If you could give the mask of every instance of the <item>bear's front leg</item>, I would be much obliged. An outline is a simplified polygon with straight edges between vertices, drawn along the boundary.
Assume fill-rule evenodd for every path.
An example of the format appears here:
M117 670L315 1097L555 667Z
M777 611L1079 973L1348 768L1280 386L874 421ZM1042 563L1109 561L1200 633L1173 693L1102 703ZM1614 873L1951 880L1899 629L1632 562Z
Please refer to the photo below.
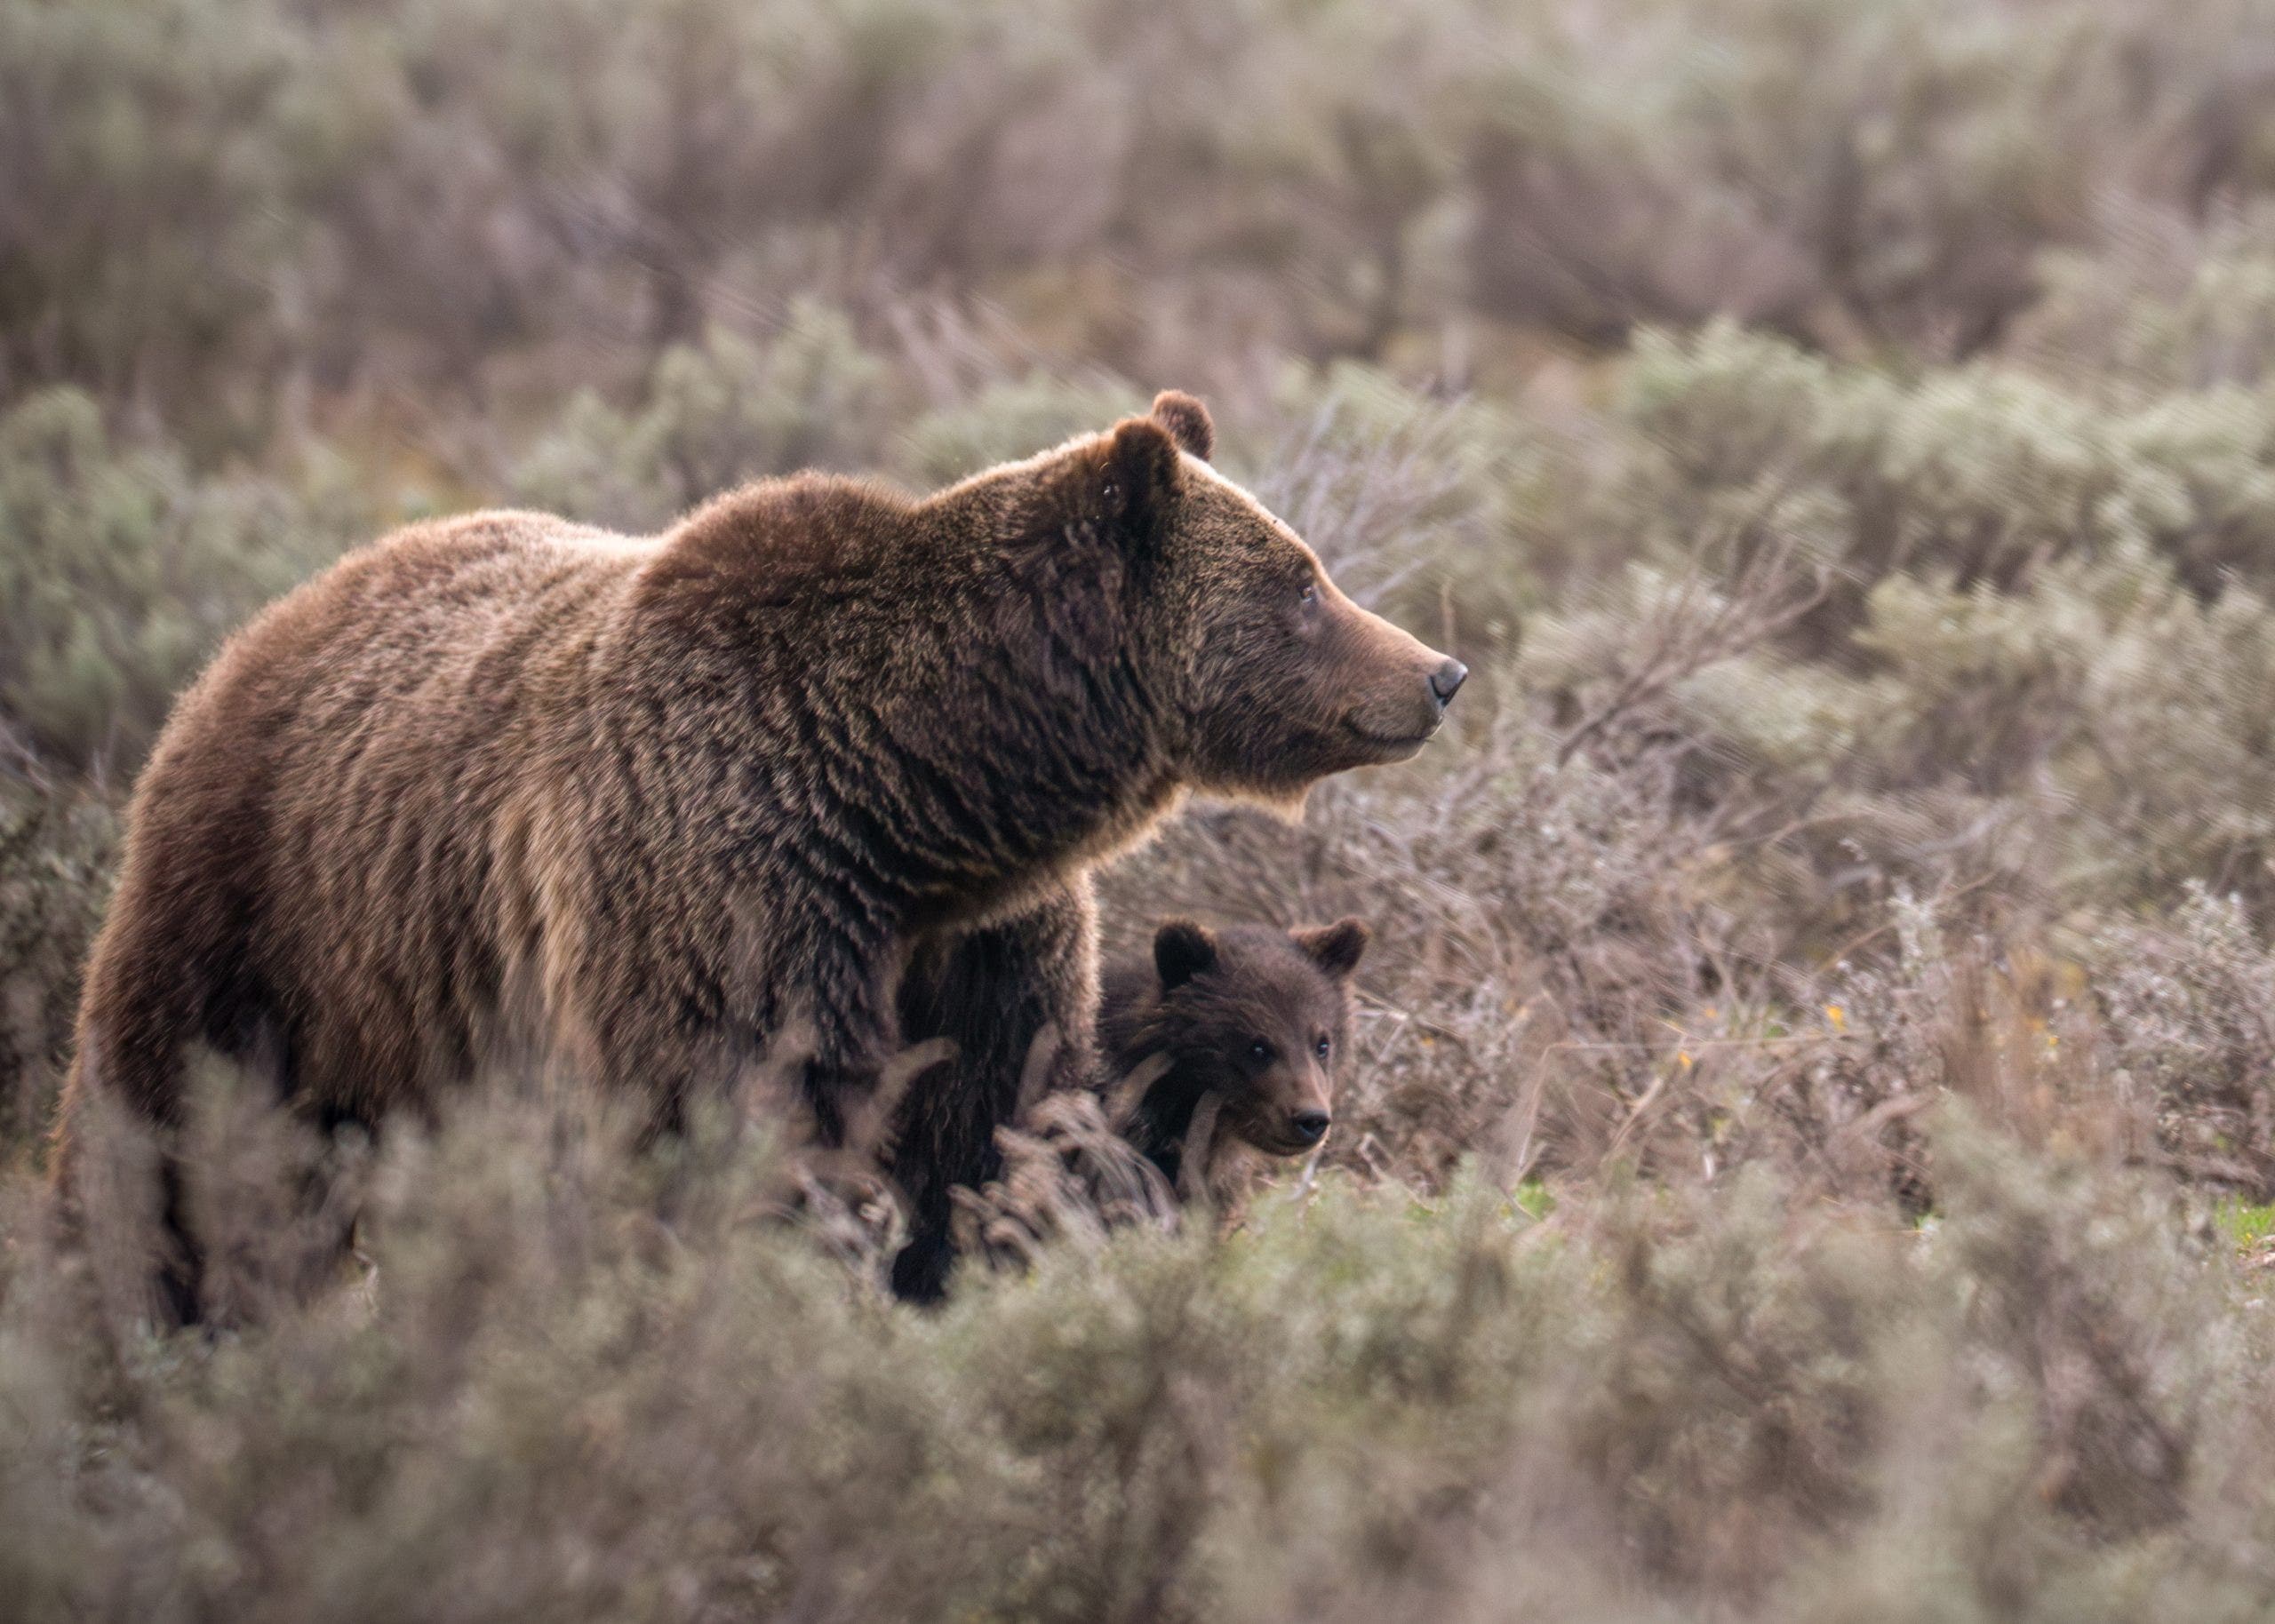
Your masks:
M1087 876L1064 882L1026 912L926 946L910 963L898 996L901 1037L906 1045L945 1036L957 1046L954 1062L924 1076L902 1106L894 1173L912 1206L912 1238L894 1262L892 1287L904 1299L928 1302L942 1296L953 1259L950 1190L955 1186L978 1187L1001 1171L994 1131L1011 1116L1035 1045L1048 1029L1056 1039L1046 1085L1052 1088L1090 1085L1096 1067L1094 1030L1098 995L1096 907Z
M787 1026L771 1023L797 1061L800 1100L810 1117L816 1143L826 1148L842 1148L864 1125L864 1108L870 1103L897 1037L887 969L892 955L886 939L871 939L841 924L839 928L822 928L806 939L787 941L781 957L790 991L778 1009L789 1018Z

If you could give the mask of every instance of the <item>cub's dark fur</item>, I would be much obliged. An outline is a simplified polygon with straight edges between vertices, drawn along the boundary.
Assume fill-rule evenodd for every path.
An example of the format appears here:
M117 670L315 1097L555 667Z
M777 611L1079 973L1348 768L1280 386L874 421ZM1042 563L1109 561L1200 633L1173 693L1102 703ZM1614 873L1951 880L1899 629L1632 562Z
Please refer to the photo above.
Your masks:
M1327 927L1290 931L1246 924L1216 931L1180 919L1160 927L1150 960L1117 964L1106 974L1099 1032L1115 1076L1130 1077L1166 1059L1168 1069L1142 1095L1124 1129L1132 1144L1176 1185L1196 1106L1208 1095L1219 1098L1217 1131L1273 1156L1300 1155L1319 1141L1330 1125L1335 1081L1352 1039L1351 979L1369 938L1366 924L1348 917Z

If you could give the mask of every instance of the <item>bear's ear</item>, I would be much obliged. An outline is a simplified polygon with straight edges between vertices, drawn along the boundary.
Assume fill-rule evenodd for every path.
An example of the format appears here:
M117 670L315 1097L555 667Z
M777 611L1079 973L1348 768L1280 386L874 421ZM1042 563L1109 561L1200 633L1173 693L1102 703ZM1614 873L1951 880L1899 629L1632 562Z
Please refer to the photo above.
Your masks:
M1345 917L1329 926L1293 930L1290 934L1297 944L1326 973L1338 978L1346 978L1353 973L1370 939L1369 927L1357 917Z
M1151 418L1132 418L1123 419L1111 433L1099 474L1099 495L1110 521L1128 541L1152 540L1183 486L1177 450L1167 429Z
M1163 991L1170 991L1214 967L1217 959L1214 936L1203 927L1191 920L1178 919L1164 923L1157 933L1154 944L1154 961Z
M1168 431L1178 449L1205 462L1211 458L1214 443L1213 423L1207 408L1198 398L1178 390L1164 390L1156 396L1151 407L1151 418Z

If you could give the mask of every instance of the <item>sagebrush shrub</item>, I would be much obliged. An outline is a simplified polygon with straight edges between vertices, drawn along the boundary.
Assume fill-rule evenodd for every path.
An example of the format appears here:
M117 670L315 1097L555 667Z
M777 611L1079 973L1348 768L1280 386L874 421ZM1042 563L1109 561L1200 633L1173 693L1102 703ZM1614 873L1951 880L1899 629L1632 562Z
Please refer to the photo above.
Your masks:
M874 458L881 438L882 362L862 349L842 314L800 305L779 331L757 343L715 329L698 345L676 346L663 354L649 383L646 404L632 411L618 410L587 391L570 401L559 425L512 469L507 483L515 501L633 533L656 531L706 499L744 482L812 467L849 471Z
M1581 1618L1874 1616L1902 1572L1948 1617L2013 1613L2022 1598L2105 1595L2087 1616L2134 1617L2191 1602L2264 1606L2268 1586L2238 1544L2271 1509L2253 1466L2263 1446L2267 1336L2233 1268L2177 1230L2161 1188L2024 1148L1977 1118L1942 1123L1947 1210L1919 1230L1801 1195L1767 1172L1681 1197L1614 1183L1534 1218L1473 1173L1430 1200L1330 1174L1302 1199L1260 1202L1231 1237L1138 1225L1039 1250L1026 1268L971 1278L943 1312L894 1306L770 1205L778 1153L764 1134L709 1112L678 1149L632 1152L626 1119L572 1091L494 1087L459 1099L438 1131L389 1133L364 1183L355 1254L314 1291L266 1291L300 1267L276 1222L302 1199L286 1166L258 1156L192 1194L259 1308L231 1334L93 1357L88 1303L12 1181L0 1279L2 1571L35 1612L469 1618L534 1609L558 1617L1007 1615L1073 1619L1491 1616L1489 1596L1563 1596ZM200 1129L240 1150L306 1132L216 1077Z
M101 800L74 792L11 788L0 783L0 1164L15 1160L35 1144L46 1127L71 1041L81 968L101 915L117 856L118 831L115 809Z
M928 412L906 428L896 460L923 488L948 483L1003 461L1021 458L1145 410L1145 402L1132 387L1116 381L1069 381L1037 374L993 384L968 402Z
M116 445L95 402L77 390L56 389L30 397L0 415L0 718L39 751L81 768L108 758L131 768L159 726L171 703L239 618L310 571L340 545L317 505L262 480L200 481L170 453Z

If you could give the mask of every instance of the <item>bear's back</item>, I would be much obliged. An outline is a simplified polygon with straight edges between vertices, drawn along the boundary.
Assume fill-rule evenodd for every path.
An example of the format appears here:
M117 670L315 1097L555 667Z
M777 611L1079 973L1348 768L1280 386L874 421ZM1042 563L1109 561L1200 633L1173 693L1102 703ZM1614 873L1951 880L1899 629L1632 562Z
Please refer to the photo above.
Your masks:
M628 578L658 548L656 541L622 537L535 513L494 512L406 528L357 552L282 599L247 625L218 658L211 674L223 683L271 681L267 686L296 685L317 696L344 697L363 683L412 691L486 658L493 679L501 651L535 652Z
M507 973L511 932L525 931L539 903L513 874L515 848L531 849L545 834L523 811L527 782L579 739L592 665L642 562L656 548L531 513L487 513L404 529L355 553L272 606L238 633L177 707L136 790L132 839L114 914L121 939L227 959L207 974L244 987L244 998L302 1012L293 1066L323 1094L324 1079L391 1069L409 1079L448 1068L471 1046ZM110 959L98 951L91 1015L105 1019ZM159 931L132 929L138 915L164 923Z
M508 767L546 753L544 733L575 728L595 647L603 642L649 544L634 543L535 514L489 513L401 531L350 557L277 603L242 631L178 708L139 792L138 816L159 816L202 776L232 780L267 832L267 863L299 887L352 884L340 868L359 855L376 859L375 835L419 815L456 825L495 799Z

